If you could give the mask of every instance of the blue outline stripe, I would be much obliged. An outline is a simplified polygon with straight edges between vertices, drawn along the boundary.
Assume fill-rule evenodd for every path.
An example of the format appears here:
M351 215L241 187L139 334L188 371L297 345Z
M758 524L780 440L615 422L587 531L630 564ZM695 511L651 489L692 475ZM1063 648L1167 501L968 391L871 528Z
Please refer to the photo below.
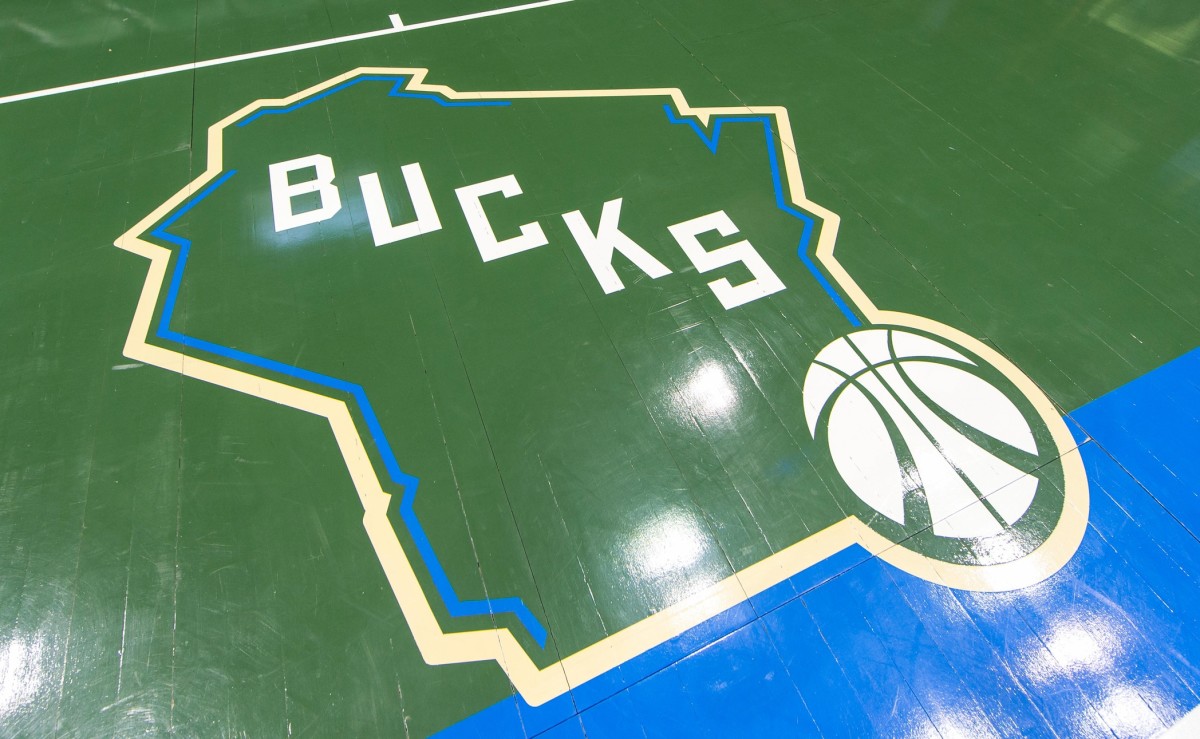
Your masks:
M435 94L403 92L403 88L407 81L407 77L391 75L369 75L359 77L318 93L311 97L283 108L261 109L236 124L237 127L243 127L264 116L286 114L302 108L365 81L386 81L396 83L388 93L388 97L432 100L443 107L503 107L511 105L511 101L459 101L447 100Z
M804 226L797 252L799 258L821 287L851 324L854 328L861 326L862 322L811 259L807 252L815 226L814 219L791 206L785 198L774 134L770 118L762 116L735 117L723 116L713 119L711 136L707 135L697 120L677 117L670 105L665 103L664 108L670 123L686 125L692 128L710 151L715 155L724 123L758 122L763 125L770 159L776 203L781 210L801 220Z
M511 105L510 101L491 100L463 101L448 100L434 94L426 93L403 92L404 78L394 78L398 81L389 93L389 97L432 100L442 107L506 107Z
M184 272L192 245L190 240L170 233L166 230L233 176L238 171L230 169L150 232L152 236L179 247L177 259L156 333L158 338L272 371L301 380L349 394L356 402L391 480L403 489L398 511L450 615L456 617L512 613L541 647L546 647L547 630L520 597L464 601L459 599L414 509L419 480L401 469L364 389L357 384L182 334L170 328ZM362 81L396 81L389 95L395 97L419 97L439 100L435 96L397 94L405 78L369 76L350 81L286 108L258 112L238 124L243 126L264 114L280 114L290 112ZM466 102L470 106L509 105L507 101Z
M237 170L231 170L223 175L150 233L156 237L179 247L176 265L168 291L156 334L159 338L286 375L301 380L350 394L357 404L392 481L403 488L400 510L401 516L450 614L454 617L508 613L515 615L541 647L545 647L547 632L538 619L519 597L465 601L459 599L413 507L419 482L418 478L402 471L364 389L357 384L182 334L169 328L174 312L183 275L191 249L191 241L164 231L233 176Z
M307 106L311 104L364 81L394 81L403 82L404 77L388 76L365 76L359 77L318 93L310 97L287 107L270 109L262 109L236 124L239 127L243 127L260 118L267 115L279 115L289 113Z

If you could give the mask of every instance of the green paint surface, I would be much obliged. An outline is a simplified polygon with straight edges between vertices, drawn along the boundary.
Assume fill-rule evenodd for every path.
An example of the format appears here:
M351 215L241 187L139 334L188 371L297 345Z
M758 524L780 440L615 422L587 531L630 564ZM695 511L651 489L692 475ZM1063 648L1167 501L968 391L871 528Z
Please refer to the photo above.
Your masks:
M772 105L787 107L809 198L842 216L837 255L878 306L931 317L987 342L1009 358L1068 411L1200 344L1197 237L1200 233L1199 43L1171 13L1150 14L1135 3L762 3L703 7L674 2L575 3L0 105L0 377L0 623L20 652L2 733L18 735L430 734L511 694L495 664L426 667L362 528L362 509L325 421L130 361L121 354L146 265L111 242L205 169L206 128L254 99L286 96L357 66L429 67L429 81L464 91L679 87L694 106ZM367 390L403 468L423 480L417 510L462 598L520 596L552 632L543 651L507 615L496 616L544 666L862 508L809 437L800 408L800 374L817 351L848 327L794 255L799 222L774 209L762 129L730 124L714 157L690 128L668 124L661 100L519 101L509 108L453 109L386 97L387 83L365 83L293 114L265 117L227 135L226 163L240 172L172 230L195 243L172 329L358 383ZM486 3L305 3L84 6L71 15L23 2L0 11L0 96L386 27L393 11L410 24L489 9ZM742 267L698 275L665 228L723 208L787 285L786 291L727 313L705 285L718 276L746 280ZM272 229L266 165L315 152L332 156L346 207L311 237ZM358 193L357 176L377 171L389 197L401 192L400 165L420 161L444 227L439 233L375 248ZM560 216L577 208L594 227L604 201L622 197L621 228L673 271L652 281L618 258L625 291L604 295ZM536 219L550 244L483 264L464 223L453 189L513 173L525 195L486 201L499 234ZM650 569L640 552L670 522L694 532L687 568ZM724 416L687 394L688 381L713 366L741 403ZM454 619L437 610L445 629L488 628L493 618ZM876 519L876 529L895 540L912 534ZM978 553L931 551L954 562Z

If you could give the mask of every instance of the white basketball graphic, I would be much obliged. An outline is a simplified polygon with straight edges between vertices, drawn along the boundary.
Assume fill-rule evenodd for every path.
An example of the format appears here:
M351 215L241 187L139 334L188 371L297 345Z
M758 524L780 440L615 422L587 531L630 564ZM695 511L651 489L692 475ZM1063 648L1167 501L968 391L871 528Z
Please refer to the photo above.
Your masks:
M840 475L857 497L876 511L901 525L905 524L904 497L916 491L925 499L936 536L959 538L981 538L1002 533L1030 509L1039 483L1038 478L1012 466L953 427L942 415L950 415L1001 443L1035 456L1038 450L1030 425L1015 404L998 389L978 375L978 365L957 350L927 336L896 329L864 329L833 341L815 357L802 386L805 415L812 437L817 438L818 422L829 409L825 422L830 453Z

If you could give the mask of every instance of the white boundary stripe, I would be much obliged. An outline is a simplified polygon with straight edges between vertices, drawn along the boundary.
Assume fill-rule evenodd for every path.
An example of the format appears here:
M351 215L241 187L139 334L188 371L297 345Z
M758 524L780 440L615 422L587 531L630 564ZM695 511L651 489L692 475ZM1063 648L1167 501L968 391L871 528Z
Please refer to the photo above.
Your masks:
M149 259L150 265L123 350L128 358L328 419L364 510L364 526L425 662L432 665L495 660L527 703L538 705L594 678L771 587L854 543L910 574L953 588L984 591L1012 590L1037 584L1069 562L1082 540L1088 517L1088 485L1079 451L1061 415L1039 388L1002 354L965 333L923 317L878 309L833 256L839 216L806 198L787 111L781 107L760 106L708 108L690 106L678 88L549 91L463 92L425 82L425 68L358 68L283 99L258 99L208 128L207 170L116 240L115 246ZM1065 504L1061 520L1042 545L1019 559L991 566L960 565L933 560L891 542L853 516L832 525L544 668L539 668L507 627L465 632L444 631L386 514L391 500L366 451L366 447L345 401L150 344L152 318L167 279L171 250L139 238L146 231L223 172L223 130L258 109L287 106L353 78L370 73L410 76L405 89L436 93L457 100L623 97L659 97L672 100L681 116L693 116L706 126L715 115L763 115L775 117L790 200L823 220L815 256L869 323L912 327L946 338L991 363L1026 395L1053 435L1063 467Z
M573 0L541 0L536 2L411 24L404 24L397 13L388 16L392 26L387 28L259 51L251 52L122 75L0 97L1 105L155 77L227 64L373 38L530 10L573 2Z

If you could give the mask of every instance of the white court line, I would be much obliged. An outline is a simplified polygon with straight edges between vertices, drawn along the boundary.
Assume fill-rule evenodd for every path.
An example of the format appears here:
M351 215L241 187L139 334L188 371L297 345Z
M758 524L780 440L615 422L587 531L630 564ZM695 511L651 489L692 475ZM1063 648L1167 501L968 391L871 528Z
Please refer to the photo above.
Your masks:
M387 28L259 51L182 64L145 71L0 97L0 105L116 84L254 59L361 40L518 12L572 2L574 0L541 0L536 2L405 25L396 13L389 16L392 26Z

